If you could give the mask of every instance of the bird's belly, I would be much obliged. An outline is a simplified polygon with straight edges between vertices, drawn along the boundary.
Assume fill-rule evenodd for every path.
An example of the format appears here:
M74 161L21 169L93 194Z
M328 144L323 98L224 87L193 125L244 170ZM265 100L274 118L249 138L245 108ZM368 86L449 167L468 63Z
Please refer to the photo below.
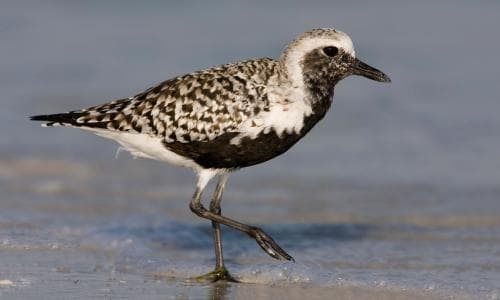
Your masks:
M324 112L320 114L312 114L303 118L300 130L277 130L273 127L268 130L261 130L255 134L242 134L239 132L232 132L223 134L209 141L191 141L186 143L178 142L174 142L164 143L167 148L173 152L183 157L188 157L203 168L228 169L236 169L254 165L267 161L285 152L303 137L324 116Z
M236 169L245 167L261 163L271 159L285 152L301 138L302 134L292 133L285 133L278 135L274 130L267 133L261 133L253 138L246 137L242 138L238 144L233 144L229 141L236 135L232 134L225 134L213 140L205 142L199 142L181 143L177 142L171 143L166 143L165 146L179 155L189 157L204 168L213 168Z

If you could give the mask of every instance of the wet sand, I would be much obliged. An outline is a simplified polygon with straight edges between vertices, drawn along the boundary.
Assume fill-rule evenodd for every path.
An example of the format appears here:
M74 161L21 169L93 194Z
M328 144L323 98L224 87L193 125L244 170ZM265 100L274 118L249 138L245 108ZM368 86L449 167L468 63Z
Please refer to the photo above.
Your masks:
M166 186L144 185L144 191L134 188L142 169L155 172L147 162L123 157L109 164L124 163L108 173L105 166L89 163L34 159L0 161L2 181L0 208L0 292L12 299L34 298L40 295L49 299L124 298L222 299L224 295L232 299L272 298L285 299L322 299L334 297L338 299L430 299L446 297L463 298L474 297L491 299L495 297L500 267L500 213L495 207L498 191L484 192L475 202L481 209L471 209L468 201L457 201L459 196L475 195L474 191L433 189L421 186L366 186L338 185L334 187L312 182L299 186L280 180L263 185L258 177L250 180L234 180L226 195L225 213L238 219L261 226L295 257L296 263L276 261L264 254L252 240L232 230L223 227L223 239L228 268L241 284L206 284L193 282L190 278L210 271L214 262L209 224L193 216L187 207L192 181L189 174ZM314 191L315 199L304 204L304 191ZM424 205L428 199L434 206L415 206L415 200ZM447 203L452 200L454 205L451 210ZM259 185L260 193L251 192Z
M118 258L114 251L84 247L68 248L54 244L33 246L25 245L10 246L4 242L0 247L0 263L2 267L0 282L0 297L8 299L132 299L293 299L433 299L440 298L430 291L411 290L385 286L373 287L360 286L350 283L320 286L314 283L302 282L286 282L266 283L249 281L241 283L198 283L187 277L176 277L168 273L152 272L116 262Z

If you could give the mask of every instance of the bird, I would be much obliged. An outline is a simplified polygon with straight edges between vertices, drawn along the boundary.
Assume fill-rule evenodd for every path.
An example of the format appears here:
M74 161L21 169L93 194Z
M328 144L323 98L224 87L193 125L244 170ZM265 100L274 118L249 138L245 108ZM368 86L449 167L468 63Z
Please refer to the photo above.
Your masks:
M134 96L87 108L61 113L31 116L30 120L46 122L41 125L47 127L64 126L82 129L115 141L134 156L156 160L191 169L198 175L195 190L189 205L191 211L198 216L211 221L215 252L215 267L213 271L196 279L212 281L237 281L229 272L224 263L220 224L224 225L247 234L271 257L281 260L294 261L293 257L284 250L272 237L259 227L245 224L221 214L221 200L229 176L237 170L265 162L287 151L311 130L325 115L332 104L335 84L348 76L356 75L380 82L391 82L390 78L383 72L363 62L356 57L352 40L345 32L332 28L316 28L300 34L286 45L278 59L266 58L250 59L193 72L164 81ZM202 202L202 194L206 186L214 178L219 179L207 209Z

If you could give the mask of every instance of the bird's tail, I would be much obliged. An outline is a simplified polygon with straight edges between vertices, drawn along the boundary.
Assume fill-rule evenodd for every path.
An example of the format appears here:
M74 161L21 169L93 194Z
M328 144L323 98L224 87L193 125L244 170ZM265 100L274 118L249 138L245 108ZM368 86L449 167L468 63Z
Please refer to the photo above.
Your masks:
M67 112L69 113L64 113L45 115L40 115L30 116L30 120L35 121L43 121L47 123L42 124L43 127L66 126L82 126L83 124L77 122L77 119L83 115L83 113L73 112Z

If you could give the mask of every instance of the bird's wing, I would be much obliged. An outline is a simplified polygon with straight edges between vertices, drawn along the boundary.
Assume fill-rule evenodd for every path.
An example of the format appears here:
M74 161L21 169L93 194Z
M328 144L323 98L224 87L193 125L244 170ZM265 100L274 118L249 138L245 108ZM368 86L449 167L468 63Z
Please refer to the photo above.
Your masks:
M49 121L45 126L65 125L146 134L163 138L166 143L173 142L187 143L193 141L209 141L226 133L237 133L240 126L255 115L269 107L269 102L266 96L265 78L256 79L247 69L254 64L250 61L238 64L223 66L178 77L164 82L133 97L113 101L109 103L67 113L32 117L33 120Z

